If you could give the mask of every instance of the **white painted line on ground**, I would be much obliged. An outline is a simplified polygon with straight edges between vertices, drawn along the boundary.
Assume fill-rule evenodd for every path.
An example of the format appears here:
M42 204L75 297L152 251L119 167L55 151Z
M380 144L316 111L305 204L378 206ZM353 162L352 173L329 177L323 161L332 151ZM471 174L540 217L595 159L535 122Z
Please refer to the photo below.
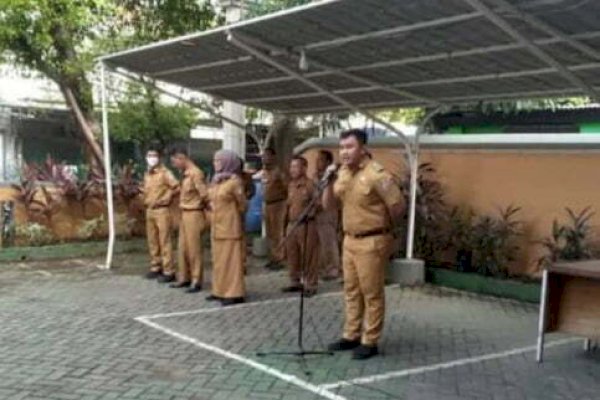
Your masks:
M255 302L250 302L238 305L226 307L214 307L194 310L166 313L162 313L137 317L138 318L143 318L148 320L181 316L196 314L210 313L219 311L236 310L262 305L281 303L285 302L298 301L298 297L287 297L285 298L273 299ZM330 292L314 296L310 299L306 299L309 301L313 299L324 298L328 297L341 296L344 292L338 291L336 292Z
M370 384L390 379L415 375L446 369L497 359L505 358L511 356L535 351L538 347L534 345L506 351L468 358L456 360L448 362L389 372L382 374L374 375L336 382L328 384L321 384L320 387L329 390L360 384ZM557 340L546 344L545 348L549 348L582 341L580 338L569 338L567 339Z
M347 398L336 394L324 388L301 379L294 375L287 374L275 369L235 353L233 353L182 334L151 321L147 318L143 317L137 317L136 320L146 325L182 341L186 342L200 348L246 365L253 368L303 389L306 390L330 400L348 400Z

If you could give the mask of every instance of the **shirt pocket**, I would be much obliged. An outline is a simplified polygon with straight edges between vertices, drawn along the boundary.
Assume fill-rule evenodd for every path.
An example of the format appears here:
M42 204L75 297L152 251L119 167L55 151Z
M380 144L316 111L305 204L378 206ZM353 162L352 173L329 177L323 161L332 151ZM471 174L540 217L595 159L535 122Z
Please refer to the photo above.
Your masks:
M372 191L372 187L369 183L365 181L359 180L356 186L356 190L359 195L367 197L371 195Z

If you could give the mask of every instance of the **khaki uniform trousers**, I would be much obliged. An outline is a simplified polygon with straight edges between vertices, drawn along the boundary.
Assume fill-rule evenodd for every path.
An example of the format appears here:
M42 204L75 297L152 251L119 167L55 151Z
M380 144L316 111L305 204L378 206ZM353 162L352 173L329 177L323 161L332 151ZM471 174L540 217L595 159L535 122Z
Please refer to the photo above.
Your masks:
M270 260L276 262L280 262L284 260L285 256L285 246L282 245L282 241L285 229L285 219L287 211L287 205L285 200L268 204L265 204L265 227L270 249Z
M202 234L206 226L205 216L202 210L182 210L179 228L178 253L178 281L182 283L191 281L194 284L201 285L203 278L203 259Z
M318 238L315 220L312 220L297 227L294 232L290 232L292 225L288 225L288 236L286 239L286 253L290 279L293 285L303 283L306 289L316 289L318 285ZM302 283L302 268L305 267L304 276L304 280Z
M361 238L356 238L346 235L344 240L343 255L344 288L345 304L345 320L343 338L350 340L360 340L363 345L376 345L380 338L384 323L385 307L385 297L384 284L385 268L388 263L393 239L391 235L380 235Z
M172 225L170 209L167 206L155 209L147 209L146 214L146 230L148 246L151 259L151 271L159 272L161 271L166 275L171 275L174 273L172 247L171 237Z
M245 256L244 240L240 239L218 239L212 238L212 257L213 261L212 282L212 294L217 297L222 298L236 298L245 297L245 290L244 267L243 263Z

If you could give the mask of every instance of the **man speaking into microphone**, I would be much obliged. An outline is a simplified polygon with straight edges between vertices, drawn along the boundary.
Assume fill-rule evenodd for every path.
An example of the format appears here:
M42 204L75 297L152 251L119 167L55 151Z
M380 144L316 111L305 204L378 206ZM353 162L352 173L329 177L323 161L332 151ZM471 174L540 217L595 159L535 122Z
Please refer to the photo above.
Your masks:
M323 204L326 209L334 208L340 202L342 209L342 222L344 233L342 261L343 265L345 308L345 320L343 334L341 339L329 345L329 350L335 351L353 350L353 359L367 359L378 354L378 344L384 324L385 304L384 279L386 265L389 261L393 240L392 230L395 223L402 215L404 206L400 189L391 176L380 164L372 160L366 148L367 136L363 130L354 129L340 133L340 157L342 164L335 183L327 187L323 194Z

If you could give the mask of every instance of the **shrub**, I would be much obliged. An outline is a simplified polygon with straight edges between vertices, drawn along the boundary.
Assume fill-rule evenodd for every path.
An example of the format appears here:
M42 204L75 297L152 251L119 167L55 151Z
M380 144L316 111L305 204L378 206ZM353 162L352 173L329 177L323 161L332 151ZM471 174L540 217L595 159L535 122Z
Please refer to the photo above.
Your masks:
M28 246L42 246L55 243L57 240L53 233L45 226L37 223L29 223L22 225L17 225L15 232L15 239L18 244Z
M448 221L448 207L445 201L443 187L435 177L436 170L430 163L424 163L419 166L415 221L415 227L414 250L415 256L424 260L429 263L439 263L445 240L445 232ZM409 213L408 206L410 202L410 172L407 173L401 183L401 188L407 208L403 217L404 224L397 233L406 244L406 238ZM405 249L403 245L397 256L401 257L405 256Z
M95 218L83 221L83 222L78 230L78 238L84 240L89 240L94 239L105 236L106 227L106 223L104 215L100 215L102 216Z
M454 208L450 214L447 234L446 249L451 250L454 254L457 270L464 272L475 272L487 276L504 277L508 275L510 264L515 261L519 250L518 240L522 235L522 223L515 218L521 209L512 205L498 211L498 215L478 215L471 209Z
M520 248L518 244L518 238L523 235L522 228L522 222L515 218L521 209L512 205L504 209L499 210L499 216L482 216L475 219L472 231L472 264L480 274L498 277L505 277L509 275L509 267L511 263L515 261Z
M595 215L589 206L578 213L569 208L565 209L569 219L567 224L561 224L555 219L553 223L551 236L544 239L540 242L548 253L538 260L538 265L546 266L560 260L577 260L590 259L593 255L593 251L589 236L591 231L590 219Z

